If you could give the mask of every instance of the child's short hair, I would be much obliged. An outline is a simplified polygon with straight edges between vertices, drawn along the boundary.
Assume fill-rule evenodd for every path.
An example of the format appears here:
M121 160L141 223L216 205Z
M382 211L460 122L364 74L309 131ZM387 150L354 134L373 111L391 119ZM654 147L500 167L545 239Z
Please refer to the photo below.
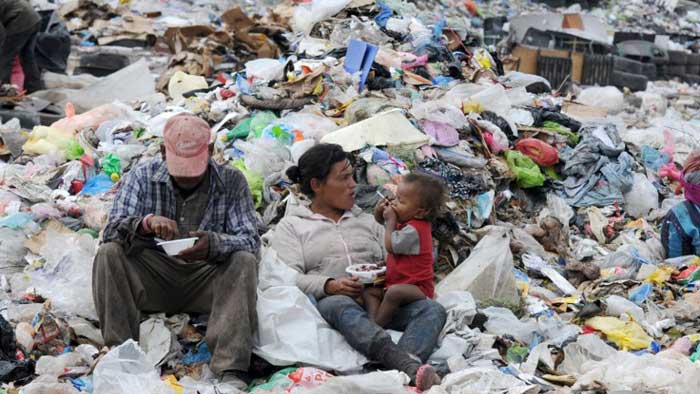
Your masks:
M426 174L413 172L403 177L403 182L409 183L415 186L418 194L421 207L426 210L426 220L432 220L441 215L447 201L447 188L444 182L439 178Z

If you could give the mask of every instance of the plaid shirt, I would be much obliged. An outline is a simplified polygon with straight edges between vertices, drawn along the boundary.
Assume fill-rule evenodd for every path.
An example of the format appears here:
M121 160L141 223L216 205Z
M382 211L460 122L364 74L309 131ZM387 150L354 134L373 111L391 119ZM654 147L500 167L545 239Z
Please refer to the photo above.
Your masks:
M256 254L261 243L257 231L255 208L245 177L241 172L230 166L221 166L210 160L210 183L208 192L209 200L198 230L209 232L210 243L209 260L218 261L225 260L231 253L242 250ZM105 242L119 241L128 242L133 239L141 222L146 215L151 214L167 217L177 222L176 193L165 163L160 159L156 159L131 171L124 178L115 199L103 237Z

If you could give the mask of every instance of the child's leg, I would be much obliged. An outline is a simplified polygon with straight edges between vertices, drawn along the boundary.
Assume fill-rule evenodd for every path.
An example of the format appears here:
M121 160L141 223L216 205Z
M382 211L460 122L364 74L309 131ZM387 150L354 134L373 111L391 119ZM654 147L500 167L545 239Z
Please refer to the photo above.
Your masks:
M399 285L394 285L387 289L382 300L381 304L377 313L375 322L382 327L386 327L391 321L394 313L399 307L413 302L421 300L426 298L425 294L417 286L409 284L397 284Z
M370 320L374 321L382 300L383 293L383 289L376 287L367 287L363 292L362 297L367 311L369 315Z

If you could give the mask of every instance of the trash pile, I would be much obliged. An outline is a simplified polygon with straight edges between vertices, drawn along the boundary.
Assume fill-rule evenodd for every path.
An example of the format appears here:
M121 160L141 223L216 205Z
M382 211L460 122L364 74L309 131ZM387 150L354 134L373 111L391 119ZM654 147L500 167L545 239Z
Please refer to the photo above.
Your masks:
M194 113L211 124L215 160L237 167L245 175L257 207L261 235L271 237L290 197L297 193L283 173L315 143L337 143L353 155L358 205L369 212L380 200L378 193L393 195L400 175L416 170L444 179L449 189L449 213L432 225L436 248L436 300L448 310L448 320L430 362L444 375L442 384L431 389L430 394L485 393L595 393L616 391L694 393L700 385L700 257L690 256L665 259L658 224L671 208L683 201L678 167L700 144L700 88L677 82L650 82L645 92L629 93L613 87L587 87L561 95L543 77L515 72L504 74L498 57L480 46L471 29L476 11L472 2L436 2L448 17L436 20L428 2L343 0L317 0L309 2L271 4L264 16L252 16L249 5L231 7L212 17L213 1L198 3L187 17L177 11L190 10L189 2L169 2L162 9L141 1L126 5L82 1L61 12L67 27L100 50L119 40L142 42L154 55L100 76L48 74L50 89L13 101L15 118L0 124L0 206L0 286L3 290L0 393L236 393L237 389L215 382L207 364L211 356L203 337L207 322L196 315L154 315L142 323L140 339L111 349L104 348L92 299L91 265L118 183L129 170L160 155L164 123L180 112ZM250 385L253 393L411 393L408 376L395 371L360 374L363 359L338 347L338 354L301 363L271 357L252 366L259 379ZM263 287L262 274L258 298L282 287ZM48 116L47 108L62 108L61 115ZM255 352L262 358L272 350L259 346ZM261 333L269 320L260 318Z

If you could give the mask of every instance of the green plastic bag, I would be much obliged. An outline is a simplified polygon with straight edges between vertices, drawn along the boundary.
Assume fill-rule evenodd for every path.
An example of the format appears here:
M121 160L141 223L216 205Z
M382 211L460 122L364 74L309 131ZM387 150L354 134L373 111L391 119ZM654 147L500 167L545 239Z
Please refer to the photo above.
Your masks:
M262 202L263 190L263 184L264 180L262 176L258 174L252 172L247 169L242 158L240 158L230 163L242 172L246 179L253 198L255 203L255 207L259 208Z
M255 113L250 123L250 130L257 139L262 135L262 132L269 124L278 119L276 115L273 112L267 111Z
M516 364L520 364L526 361L529 350L527 347L517 346L519 345L515 345L507 349L506 359L509 363Z
M266 383L261 384L249 387L250 392L254 394L259 391L267 393L276 389L282 389L284 390L292 386L295 383L287 376L298 369L295 367L290 367L281 370L275 373L270 377Z
M121 175L121 162L119 157L109 152L100 162L102 168L105 174L109 175L110 177L114 174Z
M244 138L248 137L251 129L252 118L248 117L239 122L235 127L226 133L226 138L225 142L231 141L235 139Z
M532 159L518 151L512 150L508 150L505 154L508 165L511 171L515 174L518 185L522 188L529 188L542 186L544 184L545 178L537 164Z
M548 130L556 132L565 136L569 138L574 144L578 144L579 140L580 140L580 136L572 132L570 129L563 126L556 122L552 121L543 121L543 127Z
M65 149L66 155L66 159L71 160L76 160L81 158L85 153L83 147L75 139L71 139L67 144Z

